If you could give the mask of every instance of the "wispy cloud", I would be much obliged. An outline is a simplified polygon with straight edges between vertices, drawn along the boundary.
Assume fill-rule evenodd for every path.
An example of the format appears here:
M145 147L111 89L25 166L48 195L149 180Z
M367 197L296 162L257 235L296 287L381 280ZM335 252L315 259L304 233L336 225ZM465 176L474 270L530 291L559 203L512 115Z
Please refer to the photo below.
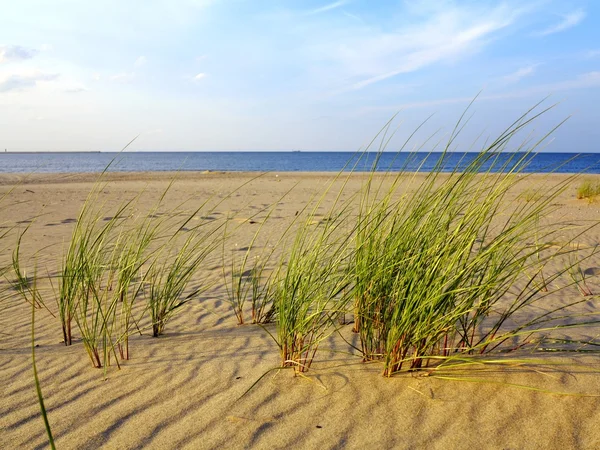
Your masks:
M51 81L56 80L59 76L59 74L50 74L37 71L26 74L15 74L9 75L0 80L0 92L20 91L37 86L39 82Z
M591 50L586 53L586 58L590 58L590 59L598 57L600 57L600 49L595 49L597 50Z
M331 45L326 49L329 58L339 65L346 78L355 78L336 92L362 89L368 86L399 75L416 71L439 62L455 60L478 51L492 39L496 33L512 25L522 12L516 8L510 8L504 5L493 8L468 8L443 4L425 16L417 16L411 24L390 32L383 32L371 29L359 29L342 44Z
M341 12L347 17L348 17L362 23L363 21L363 19L359 16L355 14L350 13L346 11Z
M38 52L37 50L23 47L21 46L0 46L0 63L15 61L25 60L33 58Z
M199 73L193 77L195 81L198 81L203 79L207 76L206 75L205 73Z
M575 78L555 83L535 87L538 90L546 91L550 92L570 90L575 89L579 89L600 87L600 71L594 71L581 74Z
M332 3L331 3L315 9L311 10L306 13L308 15L314 15L324 13L338 8L347 4L347 1L337 1Z
M514 84L518 83L521 79L534 74L538 64L533 64L535 65L531 65L524 67L520 68L514 72L507 75L502 76L501 79L505 84Z
M135 73L131 72L127 72L129 73L118 73L111 76L109 78L110 81L122 83L128 83L132 81L135 77Z
M563 16L562 21L543 30L533 33L536 36L541 37L560 32L564 31L573 27L579 24L585 19L586 15L585 11L582 9L578 9L568 14Z

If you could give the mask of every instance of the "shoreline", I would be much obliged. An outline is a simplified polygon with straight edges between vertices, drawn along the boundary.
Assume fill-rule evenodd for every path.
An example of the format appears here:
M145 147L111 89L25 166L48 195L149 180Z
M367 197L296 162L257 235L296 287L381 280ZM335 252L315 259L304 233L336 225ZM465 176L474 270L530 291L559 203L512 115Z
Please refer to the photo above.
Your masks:
M0 185L9 185L73 183L92 183L101 179L110 182L143 181L188 180L213 179L254 178L258 179L271 176L329 179L336 178L368 178L372 172L364 171L347 172L309 171L300 172L292 171L272 171L266 172L244 171L205 171L164 171L116 172L64 172L40 173L28 173L14 172L0 173ZM548 180L570 178L588 178L593 179L600 178L600 174L591 173L531 172L516 173L515 176L536 179L544 178ZM399 174L410 176L424 177L432 172L377 172L373 175L377 178L393 177ZM452 172L440 172L440 176L445 177L449 176ZM497 173L477 175L498 175Z

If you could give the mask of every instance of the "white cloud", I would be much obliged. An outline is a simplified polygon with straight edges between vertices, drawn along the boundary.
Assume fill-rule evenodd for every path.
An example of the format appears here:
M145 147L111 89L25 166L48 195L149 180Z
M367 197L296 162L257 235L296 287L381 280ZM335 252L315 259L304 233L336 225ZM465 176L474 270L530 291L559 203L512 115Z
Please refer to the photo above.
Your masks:
M474 7L464 7L435 4L434 9L425 15L418 15L397 30L385 32L373 28L355 27L341 43L339 37L336 43L316 44L316 51L321 53L323 61L328 59L337 65L341 76L346 78L345 87L338 89L336 93L361 89L373 84L399 75L416 71L439 62L456 60L479 50L489 42L497 32L510 26L525 11L503 5L494 8Z
M586 13L582 9L578 9L564 16L561 22L543 30L534 33L535 36L541 37L560 32L564 31L573 27L577 25L585 19Z
M315 9L311 10L307 12L308 15L312 15L324 13L340 7L346 4L348 2L344 1L338 1L331 3Z
M140 67L146 64L147 62L147 58L144 56L140 56L135 60L134 65L136 67Z
M514 84L519 82L522 78L533 75L536 69L537 65L536 63L535 65L531 65L526 67L521 68L514 72L505 76L501 77L502 81L508 84Z
M25 60L33 58L38 52L37 50L23 47L21 46L0 46L0 63Z
M55 74L43 73L39 71L26 73L5 75L3 78L0 78L0 92L20 91L35 87L41 82L47 82L55 80L59 77L59 74Z
M206 77L206 74L204 73L198 73L198 74L194 76L194 80L196 80L197 81L202 79Z

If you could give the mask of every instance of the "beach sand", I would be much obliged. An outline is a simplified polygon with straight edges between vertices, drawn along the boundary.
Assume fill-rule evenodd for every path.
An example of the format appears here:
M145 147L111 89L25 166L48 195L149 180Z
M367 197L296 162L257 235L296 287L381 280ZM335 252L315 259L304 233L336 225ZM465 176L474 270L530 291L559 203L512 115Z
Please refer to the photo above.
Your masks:
M59 321L43 308L36 311L36 360L45 403L58 449L203 448L491 448L600 448L600 357L596 354L545 354L516 353L509 358L537 358L538 364L477 367L443 372L449 379L407 373L384 379L380 363L365 364L342 338L334 334L323 344L307 377L294 377L290 370L272 370L281 363L277 346L266 331L255 325L238 326L228 304L223 283L223 252L218 251L208 259L199 279L212 287L184 307L168 325L164 336L153 338L147 333L130 338L131 357L119 370L112 364L104 380L103 371L92 368L80 340L65 348ZM265 229L274 235L283 231L310 197L323 191L333 174L270 173L257 178L255 174L211 173L181 173L168 195L169 205L188 199L185 207L191 210L208 198L222 201L207 221L235 215L238 226L224 249L226 268L229 256L248 245L265 214L264 208L280 200ZM0 194L13 189L2 207L0 225L30 227L23 239L22 259L29 268L35 264L39 273L56 275L79 211L96 177L84 174L0 175ZM47 448L47 440L36 397L31 364L31 307L18 297L2 302L0 317L0 449ZM142 192L138 207L151 206L170 183L173 173L110 174L101 195L108 209ZM600 221L600 204L576 199L576 179L557 198L547 221L567 220L574 225ZM566 180L565 175L531 176L506 201L523 202L523 194L547 182L556 183ZM600 259L590 258L583 268L589 276L588 284L594 293L600 293ZM547 306L582 299L574 286L549 298ZM600 326L565 331L570 338L597 338ZM600 240L600 226L577 239L583 245L596 245ZM596 312L599 301L591 296L576 307L579 313ZM350 323L342 328L341 335L355 345L359 343ZM356 191L365 176L356 175L349 181L348 192ZM13 242L0 258L9 262ZM57 313L53 298L46 299L49 310ZM265 377L248 391L264 373Z

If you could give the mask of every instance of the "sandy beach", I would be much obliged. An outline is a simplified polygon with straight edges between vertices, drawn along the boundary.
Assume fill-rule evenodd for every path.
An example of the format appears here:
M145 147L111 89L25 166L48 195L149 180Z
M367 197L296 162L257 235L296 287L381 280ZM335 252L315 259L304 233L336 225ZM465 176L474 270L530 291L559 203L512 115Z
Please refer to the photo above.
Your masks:
M332 449L337 448L488 448L495 449L540 448L600 448L600 359L596 353L518 353L505 356L504 362L524 357L537 363L477 366L446 371L435 376L407 373L384 379L380 362L364 363L348 343L358 345L350 323L323 342L309 373L296 377L291 370L274 370L281 364L277 346L265 329L251 324L238 326L227 299L222 280L232 258L249 245L269 206L277 202L264 233L276 236L284 231L310 198L322 192L335 175L324 173L271 173L267 174L182 172L167 195L167 205L185 201L183 208L193 211L206 199L217 204L207 221L234 217L230 236L223 247L209 256L198 280L210 287L186 305L170 321L164 335L154 339L148 331L130 336L131 358L119 369L111 364L104 379L103 370L93 369L76 332L73 346L65 347L50 286L42 286L47 308L35 310L36 358L40 381L57 449L294 448ZM96 179L90 174L36 174L28 176L0 174L0 195L10 191L1 208L0 226L27 230L22 242L22 265L45 276L55 277L80 210ZM31 307L16 295L0 303L0 449L47 448L47 439L37 402L31 363ZM168 173L109 174L101 195L107 212L126 199L140 196L136 208L149 208L165 190L175 175ZM543 221L566 221L575 226L600 222L600 203L575 198L580 179L575 179L552 203L553 210ZM516 205L545 183L555 184L568 179L568 175L531 175L503 201ZM584 262L588 288L600 295L600 257L596 256ZM546 307L582 299L575 285L549 296ZM563 334L571 339L590 340L600 336L600 325L564 330ZM576 306L575 313L593 315L598 309L598 297L590 296ZM577 238L578 244L592 246L600 243L600 226ZM353 175L348 183L346 198L358 190L366 175ZM10 262L15 239L5 241L0 267ZM331 200L329 196L322 206L324 220ZM10 274L1 282L6 288Z

